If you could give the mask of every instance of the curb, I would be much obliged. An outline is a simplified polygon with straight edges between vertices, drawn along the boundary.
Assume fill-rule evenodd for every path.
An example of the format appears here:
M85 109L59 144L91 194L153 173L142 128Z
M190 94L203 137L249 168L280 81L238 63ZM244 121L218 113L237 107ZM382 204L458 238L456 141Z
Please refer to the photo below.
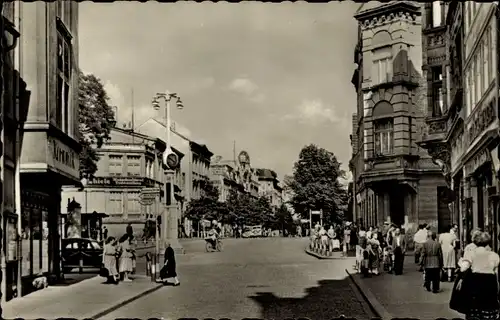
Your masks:
M91 316L86 316L82 318L86 319L98 319L104 317L109 314L126 305L141 298L154 292L165 286L163 283L162 284L158 284L155 286L135 295L129 298L127 298L121 301L110 307L107 307Z
M378 300L368 287L363 284L361 280L357 280L346 268L345 271L348 275L361 294L367 302L372 310L378 318L383 319L392 319L394 318L387 310Z
M305 250L306 254L307 254L322 260L331 260L340 259L340 260L348 258L349 257L335 256L325 256L321 255L309 250L307 247Z

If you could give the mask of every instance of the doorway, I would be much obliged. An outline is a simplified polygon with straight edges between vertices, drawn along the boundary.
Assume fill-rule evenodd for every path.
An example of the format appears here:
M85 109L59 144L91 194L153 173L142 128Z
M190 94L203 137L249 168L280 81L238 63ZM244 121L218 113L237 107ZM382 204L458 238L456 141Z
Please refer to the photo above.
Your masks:
M400 187L402 188L397 188L392 191L390 197L390 214L391 222L399 226L404 225L405 210L404 209L404 201L405 195L404 188Z

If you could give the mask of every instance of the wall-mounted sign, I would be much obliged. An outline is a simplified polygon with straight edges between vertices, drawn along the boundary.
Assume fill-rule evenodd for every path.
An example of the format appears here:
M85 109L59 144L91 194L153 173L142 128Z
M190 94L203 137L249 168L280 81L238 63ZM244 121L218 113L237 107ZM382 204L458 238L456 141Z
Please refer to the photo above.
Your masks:
M469 161L464 165L465 176L468 176L472 174L480 167L484 164L491 161L491 156L488 149L484 149L481 151Z
M88 183L89 185L100 186L138 186L149 185L150 179L137 177L93 177Z
M80 177L79 176L79 154L75 151L63 143L59 140L53 137L48 137L48 156L47 162L53 166L54 168L70 175L76 178Z

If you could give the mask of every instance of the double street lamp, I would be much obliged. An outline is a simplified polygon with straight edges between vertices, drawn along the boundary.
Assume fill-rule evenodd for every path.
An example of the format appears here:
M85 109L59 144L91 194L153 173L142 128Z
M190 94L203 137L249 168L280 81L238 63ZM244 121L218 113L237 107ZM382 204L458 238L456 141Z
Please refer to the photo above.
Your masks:
M163 93L158 93L153 97L152 102L153 108L157 111L161 109L160 99L164 101L166 128L166 149L163 155L163 167L166 169L165 172L167 183L165 183L165 209L162 216L162 230L161 235L163 247L168 240L172 248L182 250L182 248L178 241L178 223L177 208L174 196L174 180L175 170L179 165L179 158L172 149L171 130L171 103L172 99L176 99L176 105L177 109L183 109L183 104L178 94L167 91ZM170 199L170 204L167 200Z

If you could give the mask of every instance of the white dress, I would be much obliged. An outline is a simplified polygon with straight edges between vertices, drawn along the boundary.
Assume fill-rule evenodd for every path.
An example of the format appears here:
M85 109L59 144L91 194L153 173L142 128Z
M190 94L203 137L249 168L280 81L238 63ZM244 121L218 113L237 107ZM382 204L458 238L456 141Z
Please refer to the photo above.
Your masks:
M440 235L439 239L439 243L441 244L443 256L443 268L449 269L456 268L456 257L455 250L454 246L457 239L456 234L449 232L448 233L444 233Z

